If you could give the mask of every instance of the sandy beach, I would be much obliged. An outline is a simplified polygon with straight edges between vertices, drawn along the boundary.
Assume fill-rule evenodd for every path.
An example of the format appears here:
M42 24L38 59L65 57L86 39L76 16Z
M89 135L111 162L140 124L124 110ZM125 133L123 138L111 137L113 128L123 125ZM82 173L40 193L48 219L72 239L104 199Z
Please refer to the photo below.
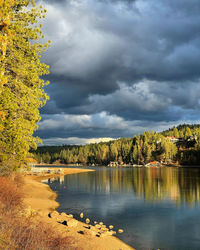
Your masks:
M56 200L57 194L51 190L47 184L41 183L41 180L56 176L51 174L45 174L45 176L37 175L39 176L25 176L25 180L24 189L25 197L24 202L27 207L36 215L37 220L40 220L50 224L56 231L60 231L64 236L68 236L73 239L73 243L74 249L87 249L110 250L121 249L123 250L134 249L117 238L103 233L100 237L97 237L97 230L94 226L90 225L89 229L87 224L83 223L72 218L65 217L65 215L60 215L54 212L59 205L59 204ZM92 170L84 169L64 168L64 174L78 174L83 172L94 171ZM71 226L67 226L57 222L60 222L65 219L72 225ZM52 219L47 215L52 212ZM67 213L69 211L64 211Z

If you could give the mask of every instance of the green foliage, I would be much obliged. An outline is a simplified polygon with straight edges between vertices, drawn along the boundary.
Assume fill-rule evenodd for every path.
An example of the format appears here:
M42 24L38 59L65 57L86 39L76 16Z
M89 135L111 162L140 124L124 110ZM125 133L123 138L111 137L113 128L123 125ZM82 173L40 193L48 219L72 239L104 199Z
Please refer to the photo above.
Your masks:
M48 66L40 61L41 53L43 53L49 45L49 41L47 44L40 44L39 39L43 37L41 30L41 25L38 25L38 18L43 18L46 11L41 7L36 7L34 1L26 0L0 0L0 83L0 134L0 163L6 163L15 161L17 167L26 162L27 153L31 147L35 149L39 138L34 138L33 134L37 127L37 123L40 119L39 108L43 106L48 98L43 88L47 83L39 77L48 73Z

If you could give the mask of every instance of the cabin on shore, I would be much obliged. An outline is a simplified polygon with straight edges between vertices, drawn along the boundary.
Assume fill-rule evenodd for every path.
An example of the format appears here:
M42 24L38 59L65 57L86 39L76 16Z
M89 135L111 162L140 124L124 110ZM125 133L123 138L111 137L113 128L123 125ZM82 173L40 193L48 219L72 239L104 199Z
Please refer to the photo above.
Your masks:
M160 162L156 161L151 161L153 162L149 162L149 163L144 166L146 167L160 167L161 166Z
M168 136L165 138L170 139L168 140L173 143L177 143L192 142L196 142L197 140L197 135L191 135L193 136L188 136L185 140L183 137L179 137L179 138L171 136Z
M119 165L119 163L114 161L111 161L108 165L108 166L113 167L118 167Z
M167 136L167 139L169 139L169 141L173 143L177 143L179 140L180 139L172 136Z

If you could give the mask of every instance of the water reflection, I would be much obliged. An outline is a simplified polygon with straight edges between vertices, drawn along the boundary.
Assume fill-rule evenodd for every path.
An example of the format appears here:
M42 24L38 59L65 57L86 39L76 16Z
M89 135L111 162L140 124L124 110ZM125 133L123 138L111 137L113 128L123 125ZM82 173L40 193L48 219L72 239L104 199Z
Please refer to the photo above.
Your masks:
M145 198L143 199L153 201L160 200L164 200L168 199L173 200L178 204L181 203L187 203L192 204L196 202L199 202L200 198L200 171L197 169L192 171L189 169L182 168L178 169L170 168L155 168L143 170L139 169L134 172L133 179L134 190L137 195Z
M96 173L89 173L53 178L47 182L58 182L62 185L70 187L76 190L80 190L91 193L102 193L109 194L114 192L119 193L133 193L137 197L149 201L153 201L170 200L176 202L176 204L187 203L191 205L200 201L200 170L195 168L191 169L183 168L147 168L113 169L102 168L101 170Z

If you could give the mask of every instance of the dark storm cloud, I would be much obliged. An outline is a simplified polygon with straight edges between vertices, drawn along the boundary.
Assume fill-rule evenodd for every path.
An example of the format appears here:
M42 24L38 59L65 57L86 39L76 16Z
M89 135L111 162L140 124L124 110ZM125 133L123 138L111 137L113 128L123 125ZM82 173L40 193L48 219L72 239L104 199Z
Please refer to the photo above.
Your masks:
M85 129L86 128L80 129L70 128L70 130L51 130L41 131L39 132L39 136L42 138L49 138L51 135L52 139L53 137L64 138L75 137L82 138L84 134L84 138L101 138L103 134L104 137L111 137L116 138L116 135L123 134L123 136L128 137L130 136L130 133L124 133L123 131L115 129L107 129L107 130L99 128L95 128Z
M47 77L52 81L47 90L51 99L42 110L44 120L50 121L44 114L52 114L52 119L58 119L53 114L89 115L91 117L106 111L106 117L101 116L89 127L78 128L76 123L67 131L54 128L40 131L44 137L48 137L48 130L55 136L77 136L81 137L85 134L93 136L96 130L96 136L110 136L114 137L133 133L142 130L142 124L148 124L152 122L151 127L162 127L161 122L170 124L185 121L196 121L199 115L200 105L200 89L199 85L200 71L200 34L199 30L200 22L200 1L194 0L170 0L166 1L154 0L120 1L116 0L74 0L58 1L44 0L48 13L47 19L44 23L44 31L47 39L52 39L52 46L44 58L51 67L51 74ZM112 129L111 125L100 128L95 127L105 119L109 121L110 117L121 118L120 122L127 122L126 132L116 129ZM136 126L134 120L143 122L133 131L132 126Z
M200 5L197 1L185 2L185 4L179 1L175 4L170 1L163 3L159 1L152 1L147 4L147 1L138 1L138 5L133 10L127 9L120 10L114 5L107 5L103 3L99 6L94 0L81 7L69 3L65 19L61 19L63 33L66 32L60 40L55 42L48 59L52 66L52 74L62 74L73 77L78 76L93 89L90 79L94 79L99 82L99 75L107 79L109 71L111 77L109 83L115 85L117 80L132 81L145 78L159 81L168 80L173 81L198 78L200 63L198 59L200 55L199 48L200 43L199 30L200 17L196 11ZM54 35L62 35L61 32L56 34L54 27L51 26ZM75 8L77 12L75 16L72 12ZM133 11L137 8L139 15ZM194 9L194 14L189 15ZM56 26L60 22L55 22ZM97 88L100 84L95 84Z

